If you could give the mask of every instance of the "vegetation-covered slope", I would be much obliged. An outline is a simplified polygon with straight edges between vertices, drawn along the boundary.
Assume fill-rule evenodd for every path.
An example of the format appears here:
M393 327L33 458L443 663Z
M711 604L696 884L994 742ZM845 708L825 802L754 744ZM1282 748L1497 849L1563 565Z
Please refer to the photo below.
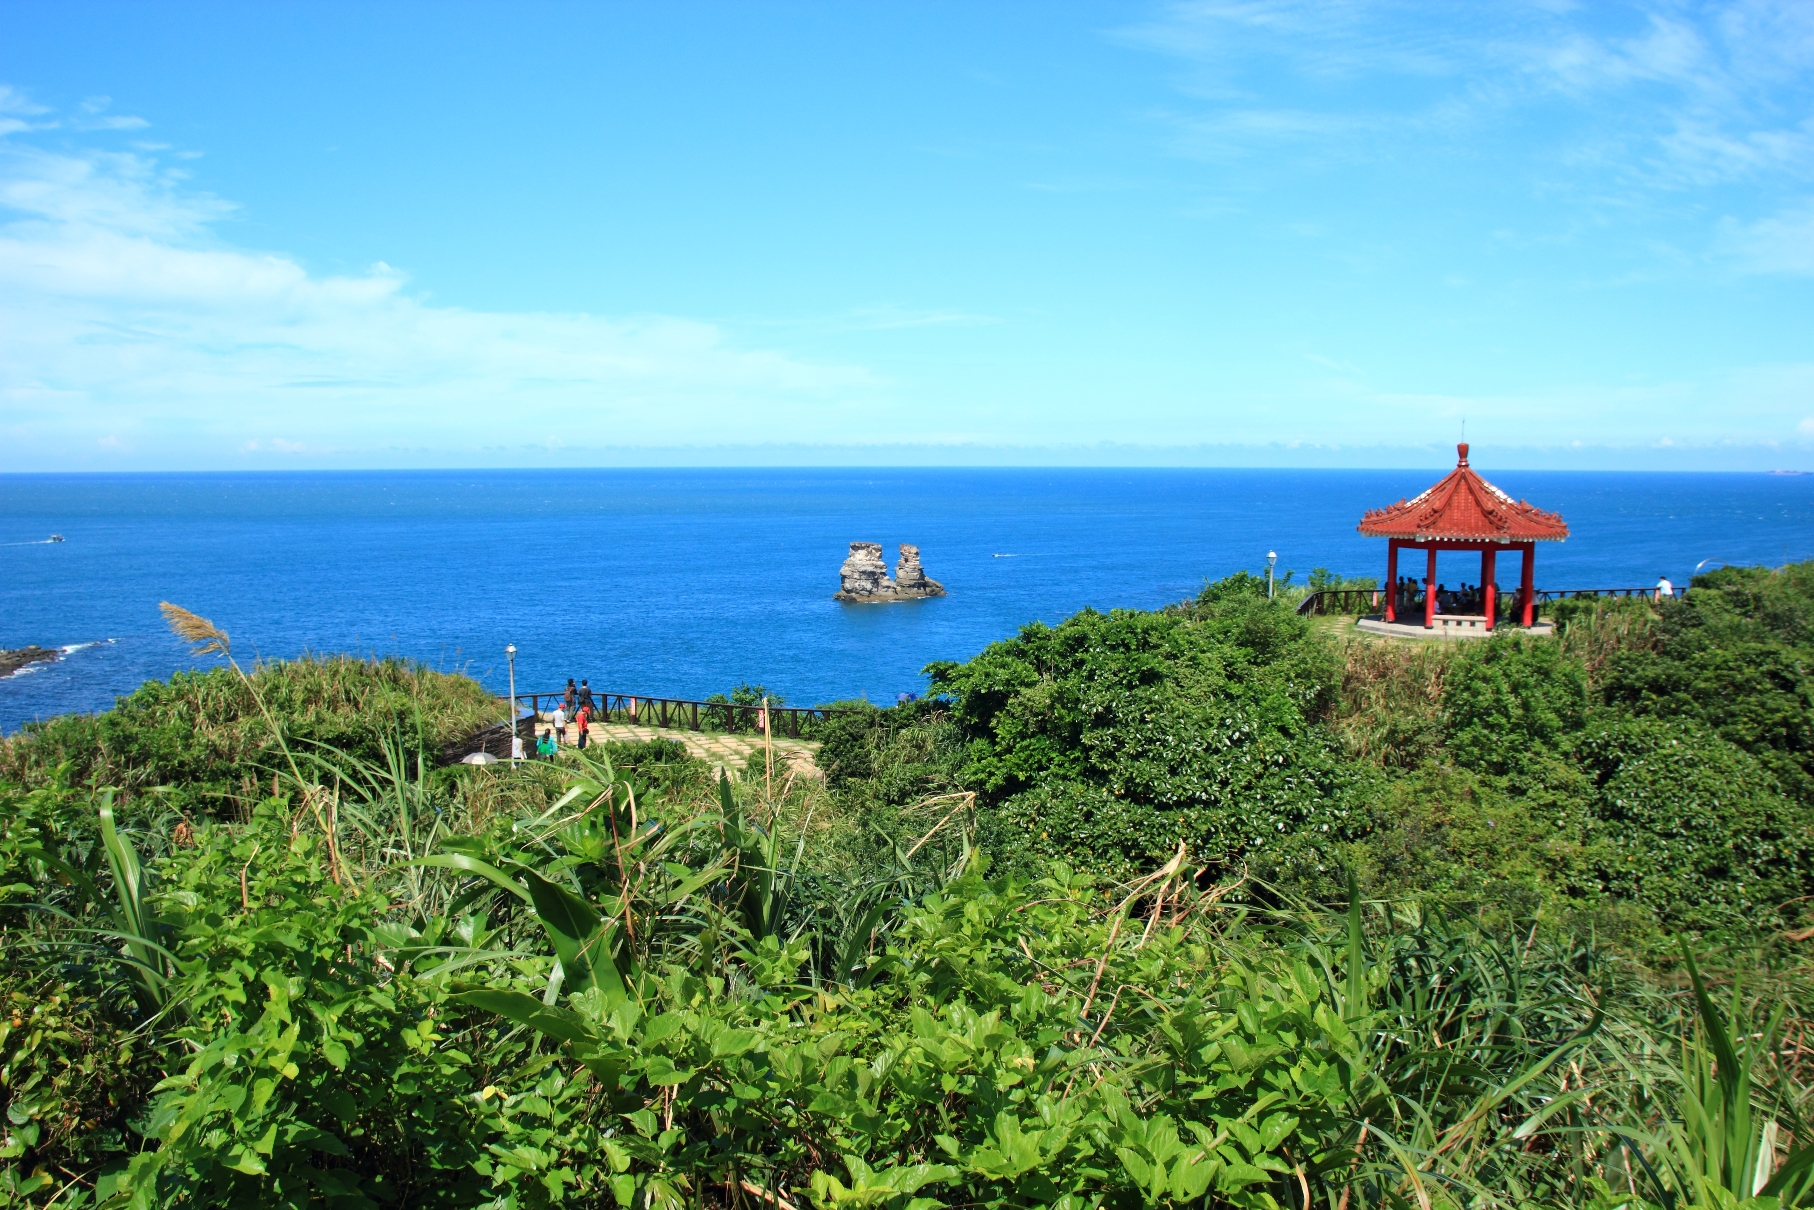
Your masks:
M1356 639L1345 644L1265 599L1263 582L1243 575L1211 586L1193 603L1160 613L1083 613L1055 628L1033 625L967 663L931 669L949 704L906 722L886 713L850 721L822 761L847 799L900 800L900 792L846 784L901 778L901 763L866 754L898 733L945 730L921 744L945 756L921 781L979 793L983 846L1031 877L1052 858L1117 879L1164 862L1182 842L1191 865L1212 880L1243 871L1287 892L1339 899L1343 870L1357 870L1366 889L1504 917L1596 926L1639 945L1663 945L1679 929L1745 939L1799 926L1814 903L1814 794L1810 793L1814 564L1781 570L1728 569L1700 579L1682 602L1567 602L1560 607L1561 641L1506 636L1483 642L1418 647Z
M1808 570L1719 572L1678 604L1574 607L1559 639L1413 648L1340 643L1237 578L1161 614L1085 614L933 670L942 698L839 718L819 751L825 782L775 774L718 782L676 744L614 745L522 767L432 767L438 747L496 713L475 685L388 665L314 661L151 684L103 716L58 720L0 745L0 1100L0 1205L848 1208L1237 1206L1279 1210L1457 1206L1746 1207L1814 1204L1806 956ZM1713 992L1683 958L1682 936L1709 966Z

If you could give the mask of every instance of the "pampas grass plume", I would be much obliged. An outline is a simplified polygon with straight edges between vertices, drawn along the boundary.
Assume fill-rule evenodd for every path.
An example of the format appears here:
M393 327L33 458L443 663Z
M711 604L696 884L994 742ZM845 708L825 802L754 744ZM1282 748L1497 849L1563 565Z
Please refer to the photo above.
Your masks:
M230 658L230 648L228 634L210 621L180 606L167 602L161 602L159 608L171 629L180 637L189 642L199 644L193 654L201 655L217 652Z

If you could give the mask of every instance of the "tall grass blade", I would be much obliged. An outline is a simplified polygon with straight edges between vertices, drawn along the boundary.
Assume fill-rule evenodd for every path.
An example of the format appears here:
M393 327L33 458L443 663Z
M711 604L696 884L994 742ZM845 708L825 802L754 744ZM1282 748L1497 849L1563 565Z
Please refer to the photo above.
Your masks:
M1351 868L1347 876L1348 887L1346 1001L1343 1015L1347 1021L1357 1020L1366 1013L1368 1005L1362 914L1356 876Z
M147 880L136 851L120 836L115 823L112 790L105 790L98 811L103 847L114 880L118 909L113 914L118 938L125 943L142 1003L148 1008L163 1009L168 972L159 956L166 951L157 943L156 926L147 904Z

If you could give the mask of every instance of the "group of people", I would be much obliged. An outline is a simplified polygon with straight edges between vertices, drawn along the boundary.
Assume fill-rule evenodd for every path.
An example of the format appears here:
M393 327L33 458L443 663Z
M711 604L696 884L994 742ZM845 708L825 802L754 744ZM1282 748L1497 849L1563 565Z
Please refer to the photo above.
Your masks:
M1439 614L1485 614L1485 589L1481 586L1464 583L1456 590L1450 591L1442 584L1436 585L1434 613ZM1400 615L1422 613L1425 602L1424 590L1416 578L1401 576L1396 586L1397 598L1394 611ZM1506 595L1495 587L1498 602L1506 602ZM1501 603L1501 609L1508 607Z
M536 749L538 756L553 757L564 740L568 723L572 721L577 733L576 746L582 749L588 746L590 725L597 709L592 692L587 681L581 678L576 688L573 678L569 678L563 695L551 716L552 727L538 735Z

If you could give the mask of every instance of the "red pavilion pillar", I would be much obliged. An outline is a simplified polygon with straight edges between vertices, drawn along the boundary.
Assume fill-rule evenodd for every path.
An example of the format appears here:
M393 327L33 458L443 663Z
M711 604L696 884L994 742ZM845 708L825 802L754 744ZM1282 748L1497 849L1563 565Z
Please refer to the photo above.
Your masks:
M1522 555L1521 584L1520 591L1522 624L1526 629L1532 625L1534 618L1534 543L1521 543L1520 547Z
M1385 601L1385 621L1389 623L1396 621L1396 604L1397 592L1399 540L1389 538L1388 560L1386 582L1387 591Z
M1482 569L1481 580L1486 629L1493 629L1496 613L1496 590L1495 586L1496 564L1496 549L1490 545L1483 548L1481 560Z
M1428 549L1424 614L1424 628L1434 628L1436 596L1437 548L1432 544Z

